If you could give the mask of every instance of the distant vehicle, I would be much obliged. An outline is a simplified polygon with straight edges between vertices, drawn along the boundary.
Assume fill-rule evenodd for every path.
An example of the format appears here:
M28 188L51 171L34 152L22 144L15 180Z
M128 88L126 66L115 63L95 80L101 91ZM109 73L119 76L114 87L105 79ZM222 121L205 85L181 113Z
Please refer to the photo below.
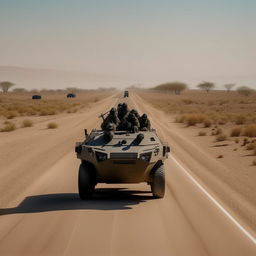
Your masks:
M96 183L138 183L145 182L149 184L154 197L159 198L164 197L165 189L165 183L164 162L167 157L170 150L169 146L161 141L155 131L156 130L146 131L141 131L137 133L133 133L125 131L113 131L113 138L107 141L103 130L94 130L88 135L86 129L85 131L86 141L76 143L75 151L77 155L77 158L81 160L79 171L78 184L80 199L86 199L91 197L95 189Z
M126 89L126 91L124 91L124 98L127 97L129 97L129 93Z
M40 95L34 95L33 94L32 99L41 99L43 97Z
M75 98L76 96L76 94L72 93L68 93L66 97L69 98Z

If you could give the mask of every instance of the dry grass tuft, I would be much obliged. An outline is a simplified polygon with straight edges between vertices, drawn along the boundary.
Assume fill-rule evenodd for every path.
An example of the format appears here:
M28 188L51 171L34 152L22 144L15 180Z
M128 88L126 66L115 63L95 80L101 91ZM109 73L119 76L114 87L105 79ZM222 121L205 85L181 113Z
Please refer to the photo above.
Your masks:
M252 150L256 149L256 143L254 142L250 142L252 143L247 144L246 149L248 150Z
M47 124L47 128L50 129L56 129L58 126L58 124L54 122L51 122Z
M239 115L235 117L235 124L239 125L244 124L246 123L247 119L245 115Z
M250 142L248 138L244 138L242 146L244 146L248 144L249 142L250 144Z
M240 127L236 127L231 130L230 135L232 137L236 137L240 136L240 135L242 132L242 128Z
M204 121L204 127L207 128L212 126L212 124L211 120L207 119L205 120Z
M244 128L244 132L243 135L249 137L256 137L256 124L251 124L253 125L250 125Z
M216 136L216 142L224 141L227 140L227 135L223 134L218 134L220 135Z
M17 117L17 112L13 111L7 111L2 114L8 119L12 119L16 117Z
M24 128L28 127L32 127L33 126L33 122L31 120L27 119L23 120L21 127L22 126Z
M6 122L3 128L2 127L0 131L3 132L10 132L15 130L16 129L16 125L15 124L10 122Z

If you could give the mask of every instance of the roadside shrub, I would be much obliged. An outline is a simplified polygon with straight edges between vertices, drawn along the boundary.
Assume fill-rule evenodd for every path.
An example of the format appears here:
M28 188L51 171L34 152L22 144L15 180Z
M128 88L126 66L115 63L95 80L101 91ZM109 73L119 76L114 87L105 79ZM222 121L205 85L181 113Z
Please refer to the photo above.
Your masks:
M247 144L246 149L249 150L255 150L256 148L256 143L254 142L250 142L252 143Z
M204 121L204 127L206 128L211 127L212 123L211 120L207 119L205 120Z
M182 99L183 103L188 104L188 105L193 103L193 101L189 99L183 99L183 101Z
M231 130L230 135L232 137L239 137L242 131L242 128L240 127L236 127Z
M34 126L33 125L33 122L31 120L27 119L25 119L24 121L23 119L22 126L23 128L30 127Z
M248 144L249 142L248 138L244 138L242 146L244 146Z
M17 117L17 113L14 111L6 111L4 114L4 116L8 119L14 119L12 118Z
M236 116L235 119L235 124L239 125L244 124L246 123L247 119L244 115L238 115L240 116Z
M206 136L207 135L206 132L202 131L199 131L198 136Z
M215 128L213 129L212 130L211 136L212 135L213 136L222 134L222 129L220 128Z
M7 122L3 128L2 127L0 131L3 132L7 132L14 131L16 129L16 125L14 123L8 122L8 124Z
M51 122L47 124L47 128L50 129L56 129L58 126L58 124L54 122Z
M243 135L249 137L256 137L256 124L251 124L253 125L250 125L246 127L245 127Z
M197 124L198 123L202 123L206 118L207 117L203 114L187 114L187 116L186 114L184 118L185 120L185 124L186 122L187 126L193 126Z
M225 141L227 139L227 135L223 134L219 134L221 135L216 136L216 142Z

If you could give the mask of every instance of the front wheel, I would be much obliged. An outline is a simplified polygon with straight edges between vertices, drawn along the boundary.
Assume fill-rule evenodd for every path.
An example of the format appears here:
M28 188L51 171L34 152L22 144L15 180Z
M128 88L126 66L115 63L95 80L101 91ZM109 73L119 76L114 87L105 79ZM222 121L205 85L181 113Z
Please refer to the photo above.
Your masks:
M151 184L151 189L152 193L155 198L163 198L165 193L165 178L164 165L161 165L154 171L153 176L153 180Z
M89 199L92 195L95 189L95 182L93 178L93 171L91 167L90 169L90 166L85 165L81 163L79 169L78 183L79 195L82 200L84 200Z

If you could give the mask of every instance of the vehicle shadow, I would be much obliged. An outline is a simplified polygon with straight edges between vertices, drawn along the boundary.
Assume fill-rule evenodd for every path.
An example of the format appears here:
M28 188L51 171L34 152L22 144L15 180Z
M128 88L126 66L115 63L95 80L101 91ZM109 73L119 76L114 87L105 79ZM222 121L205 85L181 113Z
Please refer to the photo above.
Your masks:
M24 213L36 213L53 211L74 210L87 210L91 209L96 210L125 210L132 209L132 206L153 199L150 191L127 190L124 188L100 188L96 189L95 193L90 200L80 200L78 193L65 193L47 194L31 196L26 197L17 207L9 208L4 208L0 209L0 215L4 215Z

